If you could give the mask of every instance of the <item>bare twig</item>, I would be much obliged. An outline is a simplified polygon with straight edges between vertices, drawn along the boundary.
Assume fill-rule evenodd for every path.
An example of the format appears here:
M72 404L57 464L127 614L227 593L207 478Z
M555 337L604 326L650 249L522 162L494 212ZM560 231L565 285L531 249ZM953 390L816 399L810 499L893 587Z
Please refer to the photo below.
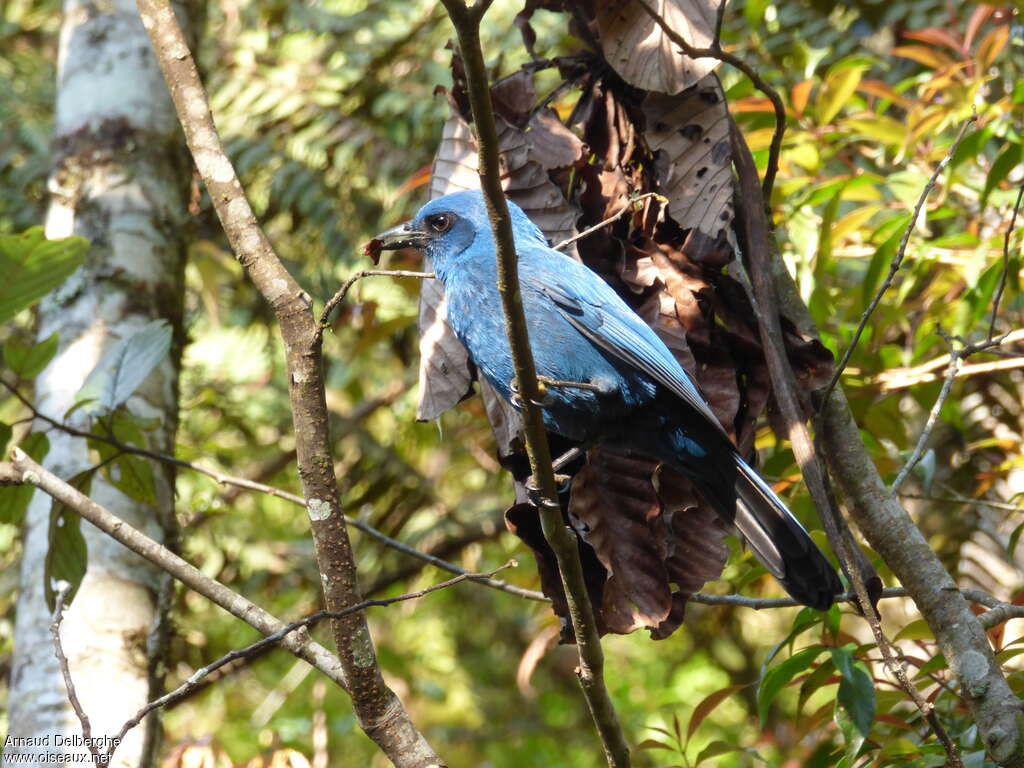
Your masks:
M59 585L55 601L50 630L53 640L55 654L65 683L68 699L81 725L83 738L93 757L95 764L100 766L108 764L101 760L102 754L96 742L92 737L91 723L79 700L71 675L68 660L64 652L60 635L60 629L63 619L64 602L73 587L66 582ZM110 749L111 753L121 741L116 739Z
M882 629L878 613L867 580L880 583L870 563L855 544L839 512L826 474L818 459L818 453L800 416L795 379L785 356L776 293L770 272L767 244L770 238L763 206L757 203L756 173L749 151L733 122L731 128L734 161L738 172L742 199L747 203L742 209L742 222L760 316L762 342L772 379L774 395L786 421L794 452L834 549L853 586L853 592L860 610L867 620L887 668L918 707L946 751L949 765L961 768L962 762L957 748L930 706L912 684L895 658L890 644Z
M944 375L936 371L928 371L918 372L919 368L912 369L892 369L881 373L876 379L883 393L889 393L921 384L930 383L943 379ZM956 374L956 378L965 378L973 376L1000 372L1024 367L1024 356L972 364L967 364L960 366ZM949 355L944 355L944 362L948 367L951 361Z
M1010 222L1005 232L1002 253L1002 269L998 285L994 296L991 316L988 333L988 339L991 340L994 336L998 312L1008 275L1009 267L1009 244L1016 225L1017 218L1024 196L1024 183L1022 183L1018 191Z
M820 400L819 411L823 411L831 395L843 373L851 357L870 318L893 281L903 261L907 245L918 220L921 210L943 171L947 166L969 127L976 122L977 116L972 114L961 126L957 135L946 154L937 166L918 198L909 221L902 236L895 254L890 264L888 273L861 317L853 336Z
M958 373L962 350L955 350L952 339L946 337L950 348L950 356L944 383L929 413L926 423L910 456L895 478L892 487L892 492L896 494L924 453L931 434L937 422L941 409L949 395L954 381Z
M539 400L539 388L520 296L517 263L509 213L501 185L497 134L486 69L480 42L480 22L490 2L480 0L468 7L463 0L442 0L457 33L459 48L466 71L468 92L479 150L480 180L494 236L498 269L497 286L501 299L517 387L523 400L523 430L532 477L538 492L542 530L556 556L579 652L579 679L603 745L608 764L613 768L624 768L630 764L629 751L622 728L603 679L603 651L583 575L576 538L565 526L557 494L550 451L540 409L533 404Z
M310 298L285 268L260 226L221 141L189 46L169 0L137 0L142 21L149 35L196 166L238 261L273 311L280 326L285 355L299 476L301 480L326 607L339 611L361 600L353 553L341 509L332 453L324 383L320 325L314 320ZM364 614L360 611L332 622L333 633L358 724L398 768L416 768L443 763L383 679Z
M365 269L357 272L350 277L326 304L320 316L318 334L322 332L329 324L330 315L339 304L344 301L350 288L359 280L371 276L384 276L426 279L433 279L436 275L431 272L399 270Z
M630 199L624 207L617 212L598 223L571 237L553 246L553 250L563 250L578 241L585 238L617 220L627 213L634 212L633 205L654 197L663 204L667 203L667 199L663 196L657 193L651 192Z
M777 91L764 80L752 66L737 56L722 49L720 45L720 28L724 13L725 1L721 2L717 10L716 23L716 32L711 46L707 48L699 48L692 45L670 26L666 20L645 0L636 0L646 13L653 19L671 41L680 47L684 53L692 59L705 58L713 58L731 65L746 75L757 89L766 95L773 105L776 123L770 145L768 161L762 185L764 199L770 202L781 151L782 141L785 129L785 107Z

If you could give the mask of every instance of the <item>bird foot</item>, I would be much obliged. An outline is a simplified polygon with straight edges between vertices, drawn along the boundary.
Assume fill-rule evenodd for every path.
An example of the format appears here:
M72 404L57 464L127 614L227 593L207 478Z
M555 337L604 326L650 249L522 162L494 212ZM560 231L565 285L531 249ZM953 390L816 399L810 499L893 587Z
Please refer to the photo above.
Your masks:
M535 407L544 408L549 406L553 403L553 399L541 379L543 377L538 377L538 392L539 398L530 401ZM509 385L510 394L509 399L514 408L521 411L524 405L517 382L513 379Z
M535 476L531 475L524 482L524 486L529 502L535 507L539 509L545 506L555 506L561 508L556 500L549 500L537 482ZM555 473L554 478L556 485L556 494L560 494L568 490L571 486L572 476Z

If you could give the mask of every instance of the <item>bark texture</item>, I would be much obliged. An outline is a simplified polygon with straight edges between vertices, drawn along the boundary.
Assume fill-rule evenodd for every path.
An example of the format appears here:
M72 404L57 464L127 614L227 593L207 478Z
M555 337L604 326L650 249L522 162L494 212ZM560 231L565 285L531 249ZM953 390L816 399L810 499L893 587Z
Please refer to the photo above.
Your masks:
M59 331L59 353L36 381L35 403L42 413L61 418L106 347L155 319L164 318L178 331L171 352L127 404L133 413L161 424L150 436L151 448L172 454L177 417L177 387L184 258L182 236L189 169L172 107L134 2L127 0L98 4L67 0L61 32L51 197L45 229L49 238L80 234L93 242L84 266L40 305L38 335L41 340ZM94 737L113 733L155 693L152 657L160 646L157 598L165 576L107 536L83 526L89 554L89 569L64 622L62 637L77 692L92 722ZM5 753L5 766L14 752L47 753L66 751L69 763L86 763L86 747L55 747L56 736L81 735L80 725L70 709L49 636L50 617L42 589L51 499L37 490L27 514L16 623L10 699L10 736L20 738L49 736L48 746L14 748ZM173 474L167 467L155 468L158 508L129 499L97 473L92 484L91 497L160 542L173 527ZM51 449L45 463L56 474L67 479L90 465L84 440L50 430ZM135 729L114 755L113 765L145 765L153 759L156 728ZM81 410L70 418L77 427L88 428Z

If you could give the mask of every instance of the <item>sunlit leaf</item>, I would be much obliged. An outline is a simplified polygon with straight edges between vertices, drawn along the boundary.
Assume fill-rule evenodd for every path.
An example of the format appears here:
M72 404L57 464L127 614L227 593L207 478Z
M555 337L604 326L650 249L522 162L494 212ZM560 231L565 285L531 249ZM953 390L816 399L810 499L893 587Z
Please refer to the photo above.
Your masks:
M42 227L36 227L18 235L0 234L0 272L4 277L0 290L0 324L5 323L21 310L30 306L66 280L82 263L90 243L84 238L76 236L52 240L46 240Z
M43 370L56 353L58 344L58 333L56 331L47 338L33 345L24 345L11 338L4 346L4 359L7 367L21 378L29 379L34 377Z
M762 726L766 721L769 707L780 691L790 683L794 677L809 668L814 662L827 649L822 646L814 646L798 652L776 666L763 672L756 696L759 716Z

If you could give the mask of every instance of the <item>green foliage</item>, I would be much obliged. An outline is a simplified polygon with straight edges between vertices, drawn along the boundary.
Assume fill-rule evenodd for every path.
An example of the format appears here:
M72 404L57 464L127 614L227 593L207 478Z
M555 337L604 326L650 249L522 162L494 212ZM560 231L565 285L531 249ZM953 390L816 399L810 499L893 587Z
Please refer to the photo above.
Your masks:
M41 227L35 227L19 235L0 235L0 270L5 278L0 290L0 323L6 323L20 311L30 306L62 283L80 266L89 247L88 241L81 237L75 236L47 241Z

